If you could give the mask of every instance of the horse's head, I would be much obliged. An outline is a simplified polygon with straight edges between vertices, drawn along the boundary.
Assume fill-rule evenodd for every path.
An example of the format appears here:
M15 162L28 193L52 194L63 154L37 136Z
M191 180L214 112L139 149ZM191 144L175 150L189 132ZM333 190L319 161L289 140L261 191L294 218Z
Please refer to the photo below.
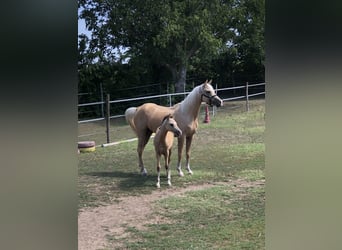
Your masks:
M165 117L164 117L162 125L165 125L166 129L174 133L175 137L178 137L182 135L182 131L181 130L178 126L176 121L171 114L170 114Z
M205 102L209 105L211 106L216 105L214 106L219 107L223 106L223 102L216 94L214 89L211 84L212 80L208 81L207 79L201 86L201 100Z

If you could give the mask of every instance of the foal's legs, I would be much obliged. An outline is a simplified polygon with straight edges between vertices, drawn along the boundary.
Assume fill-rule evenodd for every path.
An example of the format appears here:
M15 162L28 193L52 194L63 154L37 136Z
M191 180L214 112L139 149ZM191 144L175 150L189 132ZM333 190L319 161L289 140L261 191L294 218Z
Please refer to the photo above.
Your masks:
M144 166L142 158L142 154L145 147L148 142L150 137L152 133L149 129L146 130L138 136L138 145L137 149L139 161L139 165L141 174L145 176L146 174L147 176L147 171Z
M161 155L157 154L156 156L157 160L157 175L158 173L157 181L157 185L156 183L157 188L160 188L160 159Z
M171 186L171 173L169 164L170 162L171 151L170 151L165 154L167 155L164 155L165 163L165 167L167 174L168 185ZM160 188L160 169L161 169L160 165L160 161L161 155L158 154L156 155L157 159L157 185L156 183L157 188Z
M186 137L186 170L187 170L189 174L193 174L192 170L190 168L190 150L193 137L193 135L192 135L188 137Z

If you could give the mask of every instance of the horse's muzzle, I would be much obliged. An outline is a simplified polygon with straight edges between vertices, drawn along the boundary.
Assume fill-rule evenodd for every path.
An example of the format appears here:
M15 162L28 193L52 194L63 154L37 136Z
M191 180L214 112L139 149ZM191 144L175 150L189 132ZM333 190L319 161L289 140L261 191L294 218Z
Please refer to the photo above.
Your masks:
M206 102L208 105L212 107L214 104L216 107L220 107L223 106L223 102L217 95L209 96L205 94L202 94L201 99L204 96L209 99Z
M210 99L210 106L216 105L214 106L219 107L223 106L223 102L218 96L214 96L216 97Z
M175 138L176 137L180 137L182 135L182 131L181 130L178 130L174 131Z

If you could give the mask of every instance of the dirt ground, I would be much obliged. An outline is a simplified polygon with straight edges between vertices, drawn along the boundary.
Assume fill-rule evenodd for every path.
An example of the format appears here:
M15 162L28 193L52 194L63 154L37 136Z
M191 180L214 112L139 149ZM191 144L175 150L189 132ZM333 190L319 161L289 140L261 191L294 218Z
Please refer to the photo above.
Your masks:
M124 230L128 227L134 227L139 230L144 229L144 225L148 224L165 223L165 218L161 218L153 213L153 202L165 198L172 196L182 196L185 192L205 189L220 184L230 185L232 188L241 189L257 184L259 185L264 183L253 183L242 180L237 180L227 183L222 183L195 185L184 188L180 188L172 187L154 191L150 194L146 195L125 197L121 198L119 202L101 207L82 209L78 216L78 250L85 250L112 249L118 248L123 249L120 240L108 242L107 236L115 237L115 239L126 238L129 234Z

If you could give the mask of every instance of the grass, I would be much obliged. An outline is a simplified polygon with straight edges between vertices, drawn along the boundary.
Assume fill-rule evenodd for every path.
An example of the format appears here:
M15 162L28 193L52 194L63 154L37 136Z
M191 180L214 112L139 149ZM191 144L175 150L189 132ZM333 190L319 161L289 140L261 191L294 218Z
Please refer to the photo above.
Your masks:
M106 126L105 121L95 121L97 122L84 123L78 124L79 141L86 141L90 140L95 141L96 145L100 145L106 143L107 143L106 130ZM125 118L117 118L115 119L111 119L110 124L110 138L111 142L114 141L118 141L132 138L136 137L132 130L128 128Z
M173 223L155 224L149 225L149 229L145 231L141 231L129 229L136 239L134 242L128 244L129 249L169 249L172 245L172 249L264 249L264 192L262 187L255 187L238 191L232 187L223 185L199 191L189 192L183 197L172 197L161 200L156 205L156 210L160 215L169 219Z
M231 112L229 104L220 110L215 117L211 117L211 122L207 124L200 123L197 133L194 137L191 153L191 165L194 175L181 178L177 176L175 168L177 155L176 151L177 141L175 141L174 150L171 161L172 169L172 181L174 186L184 186L213 181L224 181L234 177L239 177L239 173L244 170L259 170L264 168L264 108L263 101L256 101L249 113L235 109ZM137 160L136 146L137 142L130 142L104 148L98 148L94 153L79 154L79 207L96 206L111 202L121 196L128 195L138 195L144 193L149 193L154 189L156 177L155 155L151 139L143 154L144 163L149 173L147 177L140 176ZM125 129L127 134L133 134L128 125L122 125L121 130ZM164 180L162 175L162 185Z
M226 103L224 107L220 108L209 124L202 123L204 116L202 110L199 119L199 129L194 138L191 153L191 167L194 173L192 176L178 177L175 170L177 141L175 141L174 150L171 161L172 183L174 187L185 187L191 185L199 185L205 183L214 183L214 187L198 191L189 192L180 197L169 197L154 204L155 213L168 219L168 223L147 225L148 229L143 231L127 225L126 229L130 234L130 240L120 239L131 249L264 249L264 186L256 184L265 179L264 172L264 138L265 124L264 117L265 111L264 100L256 100L251 102L250 111L246 114L243 102ZM156 176L155 155L151 140L142 155L149 175L143 178L139 173L136 149L137 142L130 142L104 148L97 148L95 152L89 153L83 153L79 155L79 208L99 206L117 201L119 197L138 195L150 193L155 190ZM117 140L135 137L129 126L122 122L116 128L120 135ZM167 188L165 172L161 173L161 189ZM245 180L246 186L233 185L234 181Z

